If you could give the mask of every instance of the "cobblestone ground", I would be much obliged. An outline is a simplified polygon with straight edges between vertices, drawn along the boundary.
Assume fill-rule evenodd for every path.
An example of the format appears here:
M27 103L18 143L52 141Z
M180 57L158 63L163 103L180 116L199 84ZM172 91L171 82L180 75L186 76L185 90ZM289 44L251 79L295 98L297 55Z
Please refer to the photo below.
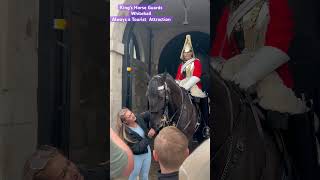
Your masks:
M152 159L152 163L151 164L149 176L149 180L157 180L157 173L160 168L158 163L154 161L153 157ZM191 142L189 146L190 148L190 152L192 152L198 145L198 143L196 142ZM123 178L117 178L113 180L128 180L128 178L121 177Z

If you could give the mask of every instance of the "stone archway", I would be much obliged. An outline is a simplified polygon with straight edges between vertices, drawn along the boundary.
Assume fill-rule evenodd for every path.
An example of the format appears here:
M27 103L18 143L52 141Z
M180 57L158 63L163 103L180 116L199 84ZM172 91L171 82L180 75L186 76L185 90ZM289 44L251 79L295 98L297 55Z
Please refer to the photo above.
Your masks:
M167 44L171 41L176 37L187 32L197 32L210 35L209 25L208 27L194 27L186 29L171 29L164 32L160 32L155 35L157 37L165 37L156 39L157 43L157 44L154 45L154 49L155 49L159 50L153 54L153 59L155 60L154 65L155 72L158 72L158 66L160 59L161 54Z
M122 103L122 80L121 82L123 71L123 61L125 53L125 46L123 42L126 28L127 22L119 23L110 22L110 117L109 115L111 123L116 116L116 113L121 109ZM143 0L110 0L110 16L126 16L130 13L127 11L121 11L117 8L118 4L140 4Z
M187 34L191 35L192 44L197 58L198 58L202 61L204 61L204 59L198 56L202 54L206 54L209 49L210 43L209 35L206 33L201 32L197 31L187 31L189 32L184 32L170 39L161 50L160 53L159 61L158 66L158 73L168 72L170 74L174 77L176 72L177 68L181 61L179 58L184 41Z
M210 34L209 3L207 0L192 1L192 7L195 7L190 10L189 23L191 24L185 25L182 24L183 18L180 16L184 14L182 5L180 1L170 1L162 2L167 8L166 15L172 15L175 20L172 24L167 23L161 24L157 23L144 25L149 31L146 31L150 36L147 43L150 48L146 47L146 38L138 39L138 44L142 44L144 52L145 52L141 60L148 65L147 69L151 76L158 72L158 66L160 55L162 50L169 41L178 35L185 32L196 31ZM137 28L140 24L134 24L131 22L127 23L125 22L117 23L111 22L110 25L110 105L110 122L114 121L116 114L122 105L131 104L126 102L130 95L126 95L131 91L130 87L131 79L130 75L127 71L127 67L132 65L128 57L128 48L126 45L126 41L128 41L133 28ZM157 0L118 0L120 1L113 0L110 2L111 16L129 16L129 11L122 11L117 8L117 5L122 4L149 4L153 3L157 4ZM146 36L146 33L142 32L142 36ZM208 11L204 10L208 7Z
M189 32L184 32L172 38L166 45L161 49L160 54L158 66L158 73L168 72L170 74L175 78L176 73L179 65L181 61L179 57L182 49L186 34L190 34L194 51L197 58L199 58L201 62L203 74L205 74L209 71L208 66L209 68L208 50L209 52L210 42L210 37L208 33L206 33L198 31L187 31ZM207 91L207 82L203 84L203 89Z

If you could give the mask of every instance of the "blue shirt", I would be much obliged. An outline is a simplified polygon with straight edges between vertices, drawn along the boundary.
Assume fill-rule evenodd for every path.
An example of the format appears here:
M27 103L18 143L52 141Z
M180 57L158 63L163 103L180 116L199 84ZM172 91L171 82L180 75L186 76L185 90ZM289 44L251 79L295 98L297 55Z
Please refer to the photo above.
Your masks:
M137 127L133 128L135 127L129 127L130 129L137 133L143 138L145 138L145 133L141 127L137 124Z
M139 125L138 123L137 126L138 127L129 127L130 129L137 133L143 138L145 138L145 132L143 130ZM152 152L151 151L149 144L148 147L148 154Z

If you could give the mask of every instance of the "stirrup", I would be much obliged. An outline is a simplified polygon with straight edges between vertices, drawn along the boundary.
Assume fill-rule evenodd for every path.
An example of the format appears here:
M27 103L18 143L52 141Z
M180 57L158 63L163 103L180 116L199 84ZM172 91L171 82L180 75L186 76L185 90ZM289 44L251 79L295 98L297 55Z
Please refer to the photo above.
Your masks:
M202 133L204 138L208 139L209 137L210 139L210 127L209 126L205 126L203 129Z
M200 125L200 122L197 122L195 126L195 133L197 131Z

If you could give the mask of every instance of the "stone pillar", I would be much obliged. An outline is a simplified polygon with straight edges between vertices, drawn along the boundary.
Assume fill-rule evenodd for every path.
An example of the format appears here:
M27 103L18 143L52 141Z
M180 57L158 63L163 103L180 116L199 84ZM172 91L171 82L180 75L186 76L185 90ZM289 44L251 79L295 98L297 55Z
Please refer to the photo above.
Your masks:
M110 25L110 121L111 127L113 127L117 112L121 109L122 105L122 70L124 50L124 45L122 42L126 25L126 23L117 23L111 22ZM127 11L119 11L118 4L138 4L143 0L110 0L110 16L126 16L130 13Z
M121 42L113 40L111 40L110 43L110 119L111 127L114 127L114 123L116 116L117 112L121 109L122 103L122 70L124 50L124 46Z
M38 0L30 0L26 1L16 0L0 0L0 66L0 180L21 179L23 167L26 159L35 149L37 142L37 96L38 74L37 70L38 66L37 56L38 12L39 11Z

